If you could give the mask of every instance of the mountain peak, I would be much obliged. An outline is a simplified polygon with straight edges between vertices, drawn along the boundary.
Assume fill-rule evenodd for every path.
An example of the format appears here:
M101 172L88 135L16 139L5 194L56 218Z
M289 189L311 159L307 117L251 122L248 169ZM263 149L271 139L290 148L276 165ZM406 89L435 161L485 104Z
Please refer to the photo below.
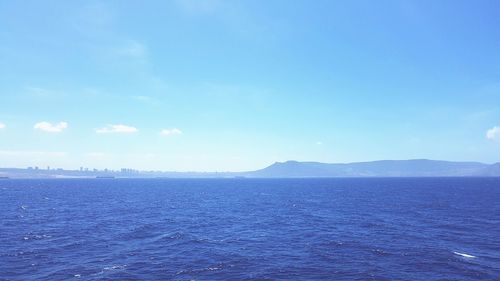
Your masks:
M426 159L412 159L408 160L383 160L368 162L340 163L332 164L316 162L301 162L293 160L282 162L277 162L263 169L249 173L250 176L263 177L361 177L365 176L374 177L426 177L449 176L490 176L496 174L497 168L493 165L489 165L476 162L460 162L442 161Z

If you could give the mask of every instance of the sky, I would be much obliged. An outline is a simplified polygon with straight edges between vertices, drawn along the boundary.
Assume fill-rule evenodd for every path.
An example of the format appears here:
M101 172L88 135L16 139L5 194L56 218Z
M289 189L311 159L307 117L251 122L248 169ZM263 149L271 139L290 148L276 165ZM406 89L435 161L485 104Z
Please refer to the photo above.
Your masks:
M259 169L278 161L352 162L385 159L434 159L458 161L500 162L500 1L459 1L404 0L390 1L297 1L293 0L249 1L186 0L170 1L0 1L0 167L50 166L69 169L94 168L184 171L241 171Z

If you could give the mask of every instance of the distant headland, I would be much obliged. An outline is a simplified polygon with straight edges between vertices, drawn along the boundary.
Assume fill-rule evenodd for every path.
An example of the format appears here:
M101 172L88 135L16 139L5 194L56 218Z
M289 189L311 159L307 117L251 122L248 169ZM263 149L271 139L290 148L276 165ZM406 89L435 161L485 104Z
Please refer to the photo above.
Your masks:
M341 163L302 162L296 161L277 162L265 168L259 170L243 172L189 172L155 171L142 171L130 169L112 170L83 169L75 170L53 169L40 169L36 167L30 167L25 169L17 168L0 168L0 178L5 179L28 178L104 178L112 179L117 178L281 178L346 177L475 177L492 177L500 176L500 163L490 164L475 162L457 162L420 159L410 160L383 160L367 162Z

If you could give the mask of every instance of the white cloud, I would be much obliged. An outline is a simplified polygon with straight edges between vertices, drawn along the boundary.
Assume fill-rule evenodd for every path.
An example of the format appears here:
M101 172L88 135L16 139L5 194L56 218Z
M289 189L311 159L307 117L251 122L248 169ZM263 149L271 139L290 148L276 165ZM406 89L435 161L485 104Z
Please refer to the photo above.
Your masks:
M6 125L4 123L0 123L0 129L2 129L6 128Z
M486 132L486 138L490 140L496 141L500 141L500 127L498 126L496 126L490 129Z
M102 128L94 130L97 132L95 133L135 133L139 130L136 128L131 126L123 125L117 124L119 125L108 125Z
M324 144L320 141L317 141L316 143L317 145L321 145Z
M34 129L37 130L38 130L51 133L59 133L61 132L68 127L68 123L66 122L60 122L56 124L52 124L48 122L39 122L34 125Z
M160 135L165 136L181 135L182 133L182 131L176 128L172 128L174 129L165 129L161 130Z

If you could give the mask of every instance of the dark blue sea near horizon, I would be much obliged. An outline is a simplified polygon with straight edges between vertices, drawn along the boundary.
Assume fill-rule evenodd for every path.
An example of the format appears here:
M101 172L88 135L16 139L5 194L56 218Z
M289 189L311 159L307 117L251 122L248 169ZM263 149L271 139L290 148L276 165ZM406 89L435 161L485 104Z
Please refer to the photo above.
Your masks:
M112 179L0 180L0 280L500 280L500 178L359 178L355 179Z

